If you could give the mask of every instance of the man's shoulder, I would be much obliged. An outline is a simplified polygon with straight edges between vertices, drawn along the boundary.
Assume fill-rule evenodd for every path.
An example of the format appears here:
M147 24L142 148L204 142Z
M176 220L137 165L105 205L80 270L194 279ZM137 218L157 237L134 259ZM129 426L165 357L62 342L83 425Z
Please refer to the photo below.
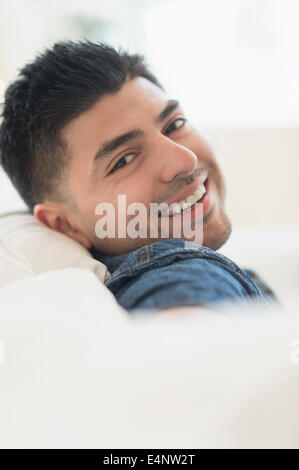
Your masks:
M234 263L223 255L205 246L200 245L196 243L180 239L171 238L162 240L141 246L129 252L119 255L107 255L95 249L90 250L91 255L96 259L106 265L110 273L122 273L134 270L139 272L173 264L177 261L189 259L203 259L207 261L229 266L235 270L239 268Z

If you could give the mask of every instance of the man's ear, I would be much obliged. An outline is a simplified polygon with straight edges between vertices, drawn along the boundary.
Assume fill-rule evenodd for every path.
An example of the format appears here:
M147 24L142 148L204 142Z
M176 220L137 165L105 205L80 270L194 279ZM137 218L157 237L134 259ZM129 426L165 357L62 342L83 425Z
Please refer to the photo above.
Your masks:
M92 247L92 243L89 238L75 223L64 206L58 203L44 202L46 203L40 203L34 206L34 215L36 219L43 223L53 230L63 233L78 242L82 245L87 249L89 249Z

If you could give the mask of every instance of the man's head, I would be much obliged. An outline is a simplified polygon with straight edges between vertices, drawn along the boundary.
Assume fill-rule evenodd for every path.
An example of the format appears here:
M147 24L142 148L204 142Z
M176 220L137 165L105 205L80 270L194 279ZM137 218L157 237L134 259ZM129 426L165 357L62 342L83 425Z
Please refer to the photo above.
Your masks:
M94 247L109 254L123 253L162 238L97 238L95 227L98 217L94 211L100 202L110 202L118 210L118 194L126 195L127 206L133 202L143 203L149 215L150 204L154 202L172 203L184 200L195 191L199 184L204 183L207 190L204 202L203 244L217 250L227 239L231 231L230 223L224 211L224 185L221 173L212 151L195 128L188 120L179 104L169 98L163 87L148 69L142 56L115 49L103 43L59 43L22 69L19 78L7 89L0 133L0 146L1 164L24 200L37 218L53 229L60 231L80 242L87 248ZM133 216L127 215L125 219L126 225Z

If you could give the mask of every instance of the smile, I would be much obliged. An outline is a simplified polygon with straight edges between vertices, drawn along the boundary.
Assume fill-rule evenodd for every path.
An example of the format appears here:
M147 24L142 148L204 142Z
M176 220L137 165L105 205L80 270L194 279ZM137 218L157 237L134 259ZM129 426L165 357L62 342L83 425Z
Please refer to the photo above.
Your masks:
M185 199L182 200L178 202L172 203L168 209L166 211L166 215L173 215L186 211L189 207L193 206L196 202L198 202L202 199L206 192L206 188L205 188L204 184L202 184L198 186L198 187L194 192L194 193L190 195Z
M204 203L207 193L208 189L207 182L208 184L207 176L204 182L198 185L193 192L183 199L170 203L168 207L159 214L159 217L164 217L175 216L179 214L183 214L188 211L192 209L195 204L200 202Z

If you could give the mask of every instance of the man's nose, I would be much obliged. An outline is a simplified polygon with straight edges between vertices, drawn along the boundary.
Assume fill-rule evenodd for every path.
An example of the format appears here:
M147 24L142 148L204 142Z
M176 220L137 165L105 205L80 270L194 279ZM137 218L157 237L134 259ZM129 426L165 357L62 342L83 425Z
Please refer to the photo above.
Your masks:
M167 141L164 141L164 146L161 146L158 159L159 163L159 174L160 180L166 183L170 182L177 178L182 174L188 174L193 172L198 165L198 160L196 154L188 148L171 140L166 137Z

